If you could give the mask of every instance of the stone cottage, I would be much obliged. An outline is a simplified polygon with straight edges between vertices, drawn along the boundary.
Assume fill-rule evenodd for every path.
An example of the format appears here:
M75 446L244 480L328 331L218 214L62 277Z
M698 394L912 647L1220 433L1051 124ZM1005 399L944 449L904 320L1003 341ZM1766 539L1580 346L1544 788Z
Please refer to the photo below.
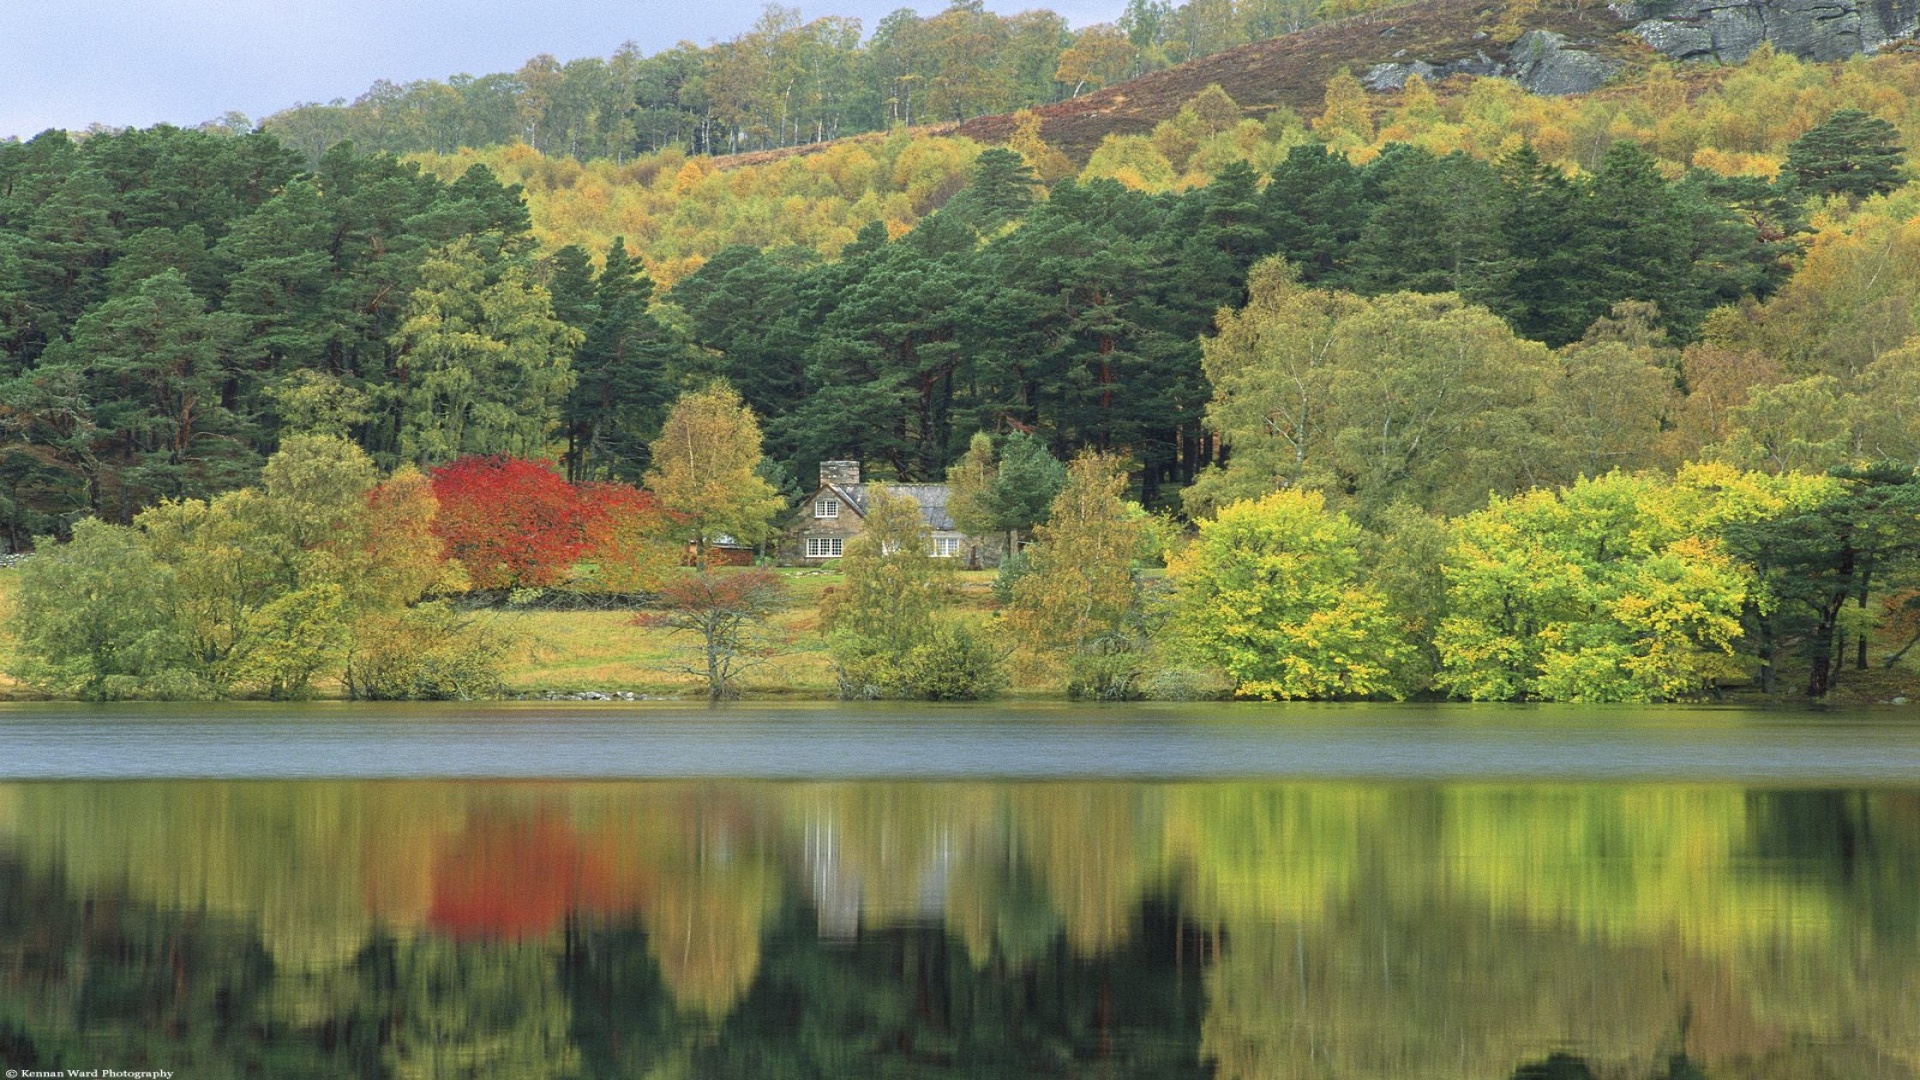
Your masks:
M801 507L801 520L796 531L798 556L809 563L842 557L846 542L862 530L871 486L861 482L859 461L824 461L820 463L820 485L811 499ZM887 483L888 490L914 498L933 536L933 555L945 558L969 558L972 553L972 542L958 530L947 510L950 488L944 484Z

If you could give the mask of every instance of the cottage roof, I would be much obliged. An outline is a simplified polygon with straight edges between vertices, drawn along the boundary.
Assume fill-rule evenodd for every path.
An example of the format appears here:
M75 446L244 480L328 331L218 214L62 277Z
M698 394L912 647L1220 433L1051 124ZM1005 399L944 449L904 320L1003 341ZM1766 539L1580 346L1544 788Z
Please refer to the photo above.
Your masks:
M862 483L850 485L829 484L825 485L843 496L863 518L867 515L869 491L876 486L884 486L893 493L910 496L918 503L923 517L931 529L938 531L957 530L947 508L950 491L949 484L920 484L890 483L879 485Z

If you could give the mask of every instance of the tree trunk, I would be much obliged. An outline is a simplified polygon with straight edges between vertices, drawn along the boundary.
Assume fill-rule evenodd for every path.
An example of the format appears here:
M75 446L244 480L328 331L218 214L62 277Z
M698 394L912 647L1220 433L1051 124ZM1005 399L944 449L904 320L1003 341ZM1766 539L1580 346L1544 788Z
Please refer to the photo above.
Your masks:
M1822 609L1813 639L1812 662L1807 691L1808 697L1824 697L1832 686L1832 664L1834 659L1838 610L1845 600L1842 596Z
M1760 667L1761 691L1767 695L1775 692L1777 671L1775 662L1777 648L1771 618L1761 617L1759 630L1760 642L1758 652Z
M1868 621L1862 617L1856 639L1856 669L1865 671L1868 666L1868 656L1869 634L1867 630ZM1861 574L1860 583L1856 596L1858 608L1864 613L1868 607L1871 575L1871 568Z

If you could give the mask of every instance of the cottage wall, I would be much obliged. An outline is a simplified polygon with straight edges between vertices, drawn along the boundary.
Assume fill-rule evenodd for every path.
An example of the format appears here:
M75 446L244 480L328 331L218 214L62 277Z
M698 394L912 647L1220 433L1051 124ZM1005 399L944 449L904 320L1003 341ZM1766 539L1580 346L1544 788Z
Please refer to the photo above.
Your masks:
M826 565L845 555L845 544L863 530L866 487L860 483L860 464L856 461L822 461L820 467L821 484L799 510L799 518L791 531L792 542L786 556L792 561L809 565ZM946 509L950 489L944 484L904 484L888 486L915 500L931 530L935 554L956 560L962 565L978 566L984 561L979 543L955 529ZM823 499L838 503L838 514L832 517L817 516Z
M808 540L840 539L843 552L846 541L860 532L864 522L858 511L846 497L831 487L824 485L800 507L801 518L795 531L796 540L793 558L808 564L817 565L833 562L833 558L808 553L813 549ZM833 499L839 503L839 515L833 518L822 518L815 516L817 503L823 499Z

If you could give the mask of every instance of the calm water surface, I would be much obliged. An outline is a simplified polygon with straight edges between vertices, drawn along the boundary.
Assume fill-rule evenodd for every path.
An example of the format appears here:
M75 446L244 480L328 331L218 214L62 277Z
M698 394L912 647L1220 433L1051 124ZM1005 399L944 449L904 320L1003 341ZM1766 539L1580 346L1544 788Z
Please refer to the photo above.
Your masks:
M0 779L297 778L1165 778L1265 777L1471 779L1744 779L1790 782L1920 782L1920 709L1825 714L1698 708L1233 705L1093 706L734 706L718 709L665 706L267 704L74 706L0 706Z
M1920 725L1906 715L1578 709L1345 708L671 709L35 706L0 709L0 1066L12 1069L169 1069L179 1077L1027 1077L1868 1078L1920 1076Z

